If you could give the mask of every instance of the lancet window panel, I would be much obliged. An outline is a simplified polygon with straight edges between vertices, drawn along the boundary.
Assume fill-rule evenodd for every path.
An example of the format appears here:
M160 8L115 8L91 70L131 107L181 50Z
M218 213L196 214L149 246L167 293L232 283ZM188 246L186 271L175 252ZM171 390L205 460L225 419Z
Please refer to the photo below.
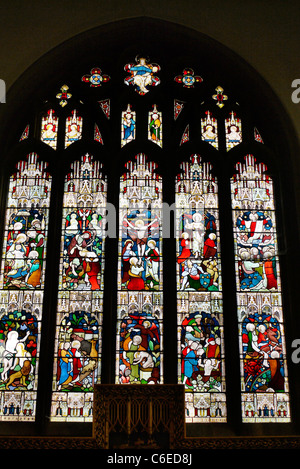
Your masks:
M132 107L129 103L126 110L122 111L121 122L121 147L125 146L126 144L131 142L135 140L136 136L136 112L132 110Z
M74 109L71 114L67 117L65 127L65 148L69 147L71 144L81 139L82 137L82 133L83 121L82 117L78 114L78 110Z
M218 127L218 122L216 118L212 112L206 110L205 114L206 115L201 118L201 136L202 140L208 143L218 150L219 146Z
M148 140L157 145L161 147L163 146L163 121L162 112L159 111L156 104L154 104L151 111L149 111L148 116Z
M247 155L243 162L236 164L236 172L231 181L233 227L234 231L236 275L240 354L242 405L242 417L244 422L290 422L290 410L283 311L282 307L281 284L276 223L276 213L273 182L267 171L267 166L263 163L257 162L253 155Z
M185 385L186 422L227 422L224 350L223 310L218 203L218 183L209 163L202 161L201 155L193 154L189 161L181 164L182 172L176 177L176 198L177 284L178 361L178 382Z
M59 119L54 109L49 109L46 114L42 116L41 123L41 136L40 134L41 141L49 146L56 151L57 146L58 130Z
M93 387L101 381L102 340L104 273L105 256L106 202L107 183L106 178L102 173L102 164L94 159L92 155L86 154L79 161L73 162L70 173L66 175L63 203L63 211L60 266L54 366L53 371L53 388L51 414L51 421L92 421Z
M158 384L163 382L162 326L163 312L162 247L162 179L156 172L156 164L147 160L145 154L138 154L135 161L129 161L126 166L127 172L121 177L120 186L120 195L119 220L120 224L119 243L118 290L117 346L116 367L116 383L145 383Z
M242 122L241 120L234 111L232 111L229 117L225 119L225 123L226 143L226 147L227 151L231 150L233 148L238 145L242 142Z
M0 323L1 358L0 369L0 421L34 421L36 416L36 408L42 320L45 279L46 254L47 244L49 212L52 178L47 169L47 163L41 161L36 153L29 153L26 160L18 162L16 172L10 177L5 218L5 227L0 280L0 300L1 304Z

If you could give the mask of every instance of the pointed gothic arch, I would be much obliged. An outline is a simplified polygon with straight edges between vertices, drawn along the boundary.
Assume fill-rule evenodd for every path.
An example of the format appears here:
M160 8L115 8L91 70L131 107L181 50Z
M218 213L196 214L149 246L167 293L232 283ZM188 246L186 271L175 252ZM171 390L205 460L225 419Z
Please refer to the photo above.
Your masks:
M51 358L45 352L48 346L53 348L55 324L51 312L56 303L62 193L64 177L71 163L88 152L101 158L108 176L107 201L118 208L119 180L125 163L141 152L157 163L163 182L163 199L171 206L175 201L174 183L182 161L187 161L192 154L199 154L213 163L220 186L220 234L222 249L222 266L224 301L224 311L228 311L236 304L235 293L231 286L234 278L234 247L230 214L230 180L237 162L246 154L252 154L266 163L275 183L280 234L281 272L288 334L293 324L292 307L295 303L294 291L295 281L289 270L289 262L293 257L283 250L297 239L297 233L284 228L296 209L289 196L291 189L288 177L291 170L294 150L285 113L277 99L267 85L249 65L219 44L195 32L161 21L144 18L139 18L106 26L77 36L48 54L31 67L7 94L12 103L2 132L3 150L3 164L1 170L3 193L1 209L5 208L5 196L8 185L8 173L20 158L32 151L36 151L48 161L53 173L53 199L49 216L49 235L48 288L45 294L46 318L43 326L40 373L43 396L38 401L39 425L51 432L45 418L49 413L51 389L51 377L43 375L43 370L51 368ZM105 280L109 294L104 291L103 308L107 312L103 319L103 350L106 355L101 372L104 384L114 382L115 362L114 338L117 315L117 285L115 280L118 261L118 240L112 237L107 239L107 248L112 254L106 263ZM168 330L164 337L165 383L177 383L177 344L176 323L171 321L172 311L176 311L176 281L175 270L164 268L164 331ZM238 334L232 334L231 330L237 330L236 319L224 314L225 355L232 357L233 366L226 367L227 391L233 398L228 400L228 426L240 425L241 408L240 404ZM81 138L65 148L64 130L58 129L56 150L41 141L41 115L53 108L56 110L61 122L65 122L72 110L79 108L83 122ZM123 67L131 60L134 64L137 53L151 54L150 59L161 67L158 73L160 84L141 97L133 87L123 82L129 71ZM137 117L135 138L121 148L121 112L127 109L128 103L132 103ZM163 146L158 145L149 139L148 116L155 104L163 117ZM203 135L211 121L205 121L201 131L201 119L208 118L207 111L218 116L218 146L212 144L215 140L212 134ZM92 77L91 71L98 60L102 75L111 77L98 87L80 79L84 76ZM175 239L171 237L164 241L164 263L168 267L174 263ZM229 151L226 145L229 124L237 124L236 118L242 123L242 140L236 132ZM55 96L64 91L73 96L64 96L68 104L62 107ZM190 435L202 436L203 429L189 424ZM125 48L122 39L129 31L132 39ZM108 44L99 57L98 42ZM173 79L179 76L189 77L189 82ZM162 38L163 27L171 34ZM182 111L174 118L174 108ZM85 434L90 430L83 427L79 430ZM22 93L23 99L21 108L18 98ZM193 81L194 76L201 76L202 80ZM3 239L4 225L2 220L1 232ZM66 83L69 90L60 90ZM182 75L187 66L189 73ZM62 424L59 431L65 431ZM110 106L107 114L108 98ZM97 140L94 133L97 127Z

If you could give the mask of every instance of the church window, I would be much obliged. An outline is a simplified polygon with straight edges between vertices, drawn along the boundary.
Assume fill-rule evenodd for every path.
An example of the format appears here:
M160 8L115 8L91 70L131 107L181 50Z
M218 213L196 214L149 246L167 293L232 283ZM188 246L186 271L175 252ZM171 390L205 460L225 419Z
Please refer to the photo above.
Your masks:
M106 179L102 172L102 164L86 153L80 160L73 163L70 171L65 178L61 243L61 250L55 348L55 354L53 372L53 388L51 412L51 420L56 421L91 421L92 417L93 395L93 386L101 381L102 331L105 249Z
M183 383L185 387L187 422L207 422L214 421L219 422L226 421L226 403L223 322L222 287L218 206L218 185L210 164L202 160L200 155L195 154L190 157L190 161L182 163L181 168L182 172L176 178L177 277L177 307L179 334L178 340L179 382Z
M281 421L290 421L290 412L283 311L282 306L280 269L279 264L273 182L264 163L257 162L254 156L249 153L241 163L237 163L235 173L231 180L232 211L234 231L237 296L240 350L242 403L242 417L244 422Z
M58 124L58 118L55 114L55 112L53 109L49 109L47 113L42 119L41 136L41 141L45 143L55 150L57 146Z
M162 254L162 179L156 172L156 164L148 160L144 154L138 154L135 161L129 161L126 165L127 171L122 175L120 183L120 225L119 248L118 287L117 353L116 383L125 384L163 384L163 351L162 347L163 301Z
M45 282L46 255L48 232L48 224L51 189L51 176L47 170L47 163L41 161L36 153L29 153L25 161L19 161L15 173L10 177L5 219L5 228L0 281L1 308L0 323L1 357L0 389L1 393L0 419L8 421L34 421L36 417L36 407L41 336Z
M0 278L0 421L42 422L44 428L67 428L74 423L85 430L93 421L94 387L99 384L148 385L180 384L184 390L185 422L194 433L227 431L232 422L246 429L245 423L293 423L292 402L288 380L287 323L290 319L288 302L284 301L287 269L282 268L278 243L282 220L281 179L273 138L282 138L270 133L271 111L264 121L261 105L244 98L244 80L240 86L226 64L216 71L214 60L207 64L204 56L192 61L194 53L171 50L163 56L158 46L148 57L150 40L123 49L121 58L103 51L89 51L68 74L68 68L53 76L45 91L34 104L34 116L20 113L13 149L6 160L17 167L13 171L3 168L3 196L2 252ZM116 232L106 230L111 207ZM101 68L94 66L101 53ZM171 213L168 227L165 208Z

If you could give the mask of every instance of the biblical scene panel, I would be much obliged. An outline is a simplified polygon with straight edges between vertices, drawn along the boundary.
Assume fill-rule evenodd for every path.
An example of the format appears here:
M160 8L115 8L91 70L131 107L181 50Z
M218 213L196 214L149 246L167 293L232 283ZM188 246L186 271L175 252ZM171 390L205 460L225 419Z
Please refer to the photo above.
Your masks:
M103 289L104 255L106 219L106 179L102 172L102 165L87 153L80 160L73 163L70 172L65 179L65 187L63 203L63 211L59 281L58 305L56 327L55 356L53 374L53 387L51 419L56 420L83 421L92 420L93 386L101 381L102 339Z
M126 166L127 172L121 177L119 221L120 219L118 284L118 313L117 336L116 382L128 384L133 383L162 383L163 379L162 366L162 301L162 291L163 287L162 274L162 181L155 171L156 166L152 161L148 162L144 154L138 154L135 161L128 162Z
M177 274L177 313L178 335L178 380L185 385L186 407L186 422L226 422L226 401L224 351L223 316L222 285L219 231L218 198L218 185L213 173L211 164L203 161L199 155L192 155L189 162L184 162L181 166L182 171L176 178L176 204Z
M47 164L39 160L37 153L30 153L25 161L20 161L17 165L17 171L10 179L7 203L5 228L0 283L0 299L1 303L0 324L0 347L1 351L0 372L0 390L1 394L0 415L0 420L15 420L30 421L35 420L38 379L38 372L40 349L40 341L43 304L44 279L46 263L46 254L51 186L51 177L47 171Z
M242 414L244 422L286 422L290 420L289 394L283 312L282 307L281 288L274 197L272 179L268 176L266 165L257 162L252 155L247 155L242 163L236 164L236 173L231 180L233 225L234 233L239 333L242 401Z

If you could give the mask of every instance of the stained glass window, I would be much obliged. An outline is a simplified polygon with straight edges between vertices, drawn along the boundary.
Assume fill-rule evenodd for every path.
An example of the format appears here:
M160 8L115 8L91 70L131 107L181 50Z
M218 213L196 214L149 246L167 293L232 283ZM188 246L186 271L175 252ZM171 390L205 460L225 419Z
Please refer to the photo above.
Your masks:
M158 145L162 147L163 138L162 121L162 112L158 111L156 105L153 105L153 110L149 112L148 117L148 136L149 140Z
M59 101L59 105L62 107L64 107L68 104L68 100L71 99L72 95L69 91L69 87L66 85L64 85L60 88L61 92L57 93L56 97Z
M99 143L103 144L103 141L101 133L97 124L95 124L94 127L94 140L98 142Z
M148 384L179 383L184 390L186 423L193 424L193 433L201 432L205 422L214 429L241 417L243 422L287 422L291 421L284 321L273 183L266 166L250 155L235 166L237 156L249 143L263 154L271 137L261 120L253 121L232 95L234 87L228 80L226 89L211 83L182 64L166 68L158 54L157 59L163 68L147 57L137 55L133 62L106 61L108 75L86 63L79 76L72 75L72 88L55 83L37 125L27 114L15 135L21 150L35 143L51 156L51 177L46 165L34 152L19 164L9 183L0 278L0 420L35 421L37 408L48 408L50 423L92 423L94 386L104 381L120 384ZM163 209L167 201L173 204L174 225L171 239L163 243ZM110 204L117 208L118 233L107 243L107 209ZM44 343L51 345L51 371L43 369L44 357L40 352L42 317L46 318ZM57 190L51 204L51 244L47 245L51 182ZM227 372L225 376L225 337L229 339L229 350L236 352L236 357L226 356ZM232 390L241 397L236 408L230 400ZM87 144L92 153L74 153ZM164 337L163 320L170 328ZM233 346L230 342L230 334L235 334Z
M135 161L129 161L126 166L127 171L122 175L120 183L120 212L119 216L120 224L119 248L118 288L116 383L154 384L163 383L162 364L162 330L163 308L162 262L162 179L156 172L156 164L146 160L145 154L137 154Z
M174 120L178 120L177 119L184 107L184 102L183 102L179 100L175 99L174 102Z
M217 118L213 117L210 111L206 111L206 117L201 118L201 129L202 135L201 133L202 139L203 141L207 142L215 148L218 149L218 129Z
M278 254L276 220L273 183L265 164L257 162L253 155L247 155L242 163L236 164L236 172L231 181L232 207L235 247L235 256L239 333L242 400L242 416L244 422L286 422L290 420L289 390L288 385L283 311L282 306L280 268Z
M122 112L121 133L121 147L134 140L135 140L136 130L136 114L135 112L131 110L131 105L130 107L129 103L126 110Z
M226 145L227 151L228 151L234 147L242 142L242 126L241 121L236 115L234 112L231 112L230 117L229 117L225 120L226 134Z
M143 96L149 92L149 86L156 86L160 84L160 79L155 74L160 71L160 67L158 64L150 63L149 57L148 58L138 56L134 59L136 63L129 63L125 65L124 70L131 74L124 79L124 83L129 86L130 85L135 87L135 91L140 95Z
M263 144L264 143L262 138L258 130L256 129L258 128L254 128L254 137L255 141L256 141Z
M21 138L20 136L20 141L22 141L27 139L29 135L29 127L31 126L27 125L22 133Z
M82 118L81 116L78 116L76 109L72 111L72 115L67 117L66 121L65 142L65 149L73 143L81 139L82 135L82 127L83 123Z
M104 83L108 82L110 79L109 75L103 74L101 69L96 67L97 68L93 68L90 72L90 75L85 75L82 77L82 81L86 83L89 83L91 87L99 87Z
M57 145L58 122L58 118L55 114L55 111L52 109L50 109L45 116L42 117L41 130L41 141L45 143L51 147L51 148L56 149Z
M218 184L211 165L203 161L199 155L193 154L188 162L182 163L181 167L182 171L176 178L176 228L177 250L177 306L178 328L178 366L179 382L185 385L186 422L226 422L226 408L223 323L222 284L221 274L218 203Z
M220 109L223 108L225 103L224 102L228 100L228 96L224 94L224 89L220 86L219 86L215 89L216 93L217 94L212 95L212 97L216 102L216 104Z
M51 188L51 177L47 170L47 164L39 160L38 155L34 153L30 153L25 161L20 161L17 165L17 170L10 178L5 220L5 230L0 281L0 300L1 304L0 325L1 356L0 383L1 398L0 405L0 420L16 420L31 421L35 419L38 382L38 371L39 365L41 325L43 310L44 284L46 249L47 244L49 211Z
M200 83L204 80L199 76L195 75L193 70L191 68L187 68L183 70L182 75L179 75L174 78L175 82L182 84L184 88L192 88L198 83Z
M190 135L189 129L189 125L187 125L183 133L181 138L180 145L181 145L189 141L190 139L189 135Z
M102 172L102 165L90 155L86 154L80 160L73 163L70 172L66 175L64 193L58 301L56 332L53 387L51 417L52 421L91 421L92 417L93 397L93 386L100 382L102 333L104 256L106 201L106 179Z
M110 119L110 99L103 99L105 100L98 101L99 105L107 119Z

